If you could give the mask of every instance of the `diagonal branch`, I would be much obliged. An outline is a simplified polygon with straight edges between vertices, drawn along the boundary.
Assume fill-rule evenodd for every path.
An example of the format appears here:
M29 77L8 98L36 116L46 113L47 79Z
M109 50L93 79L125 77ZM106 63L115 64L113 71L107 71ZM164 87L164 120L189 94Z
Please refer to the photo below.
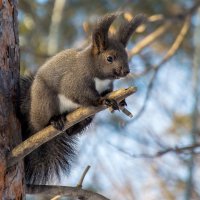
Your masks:
M170 27L172 23L171 22L167 22L163 25L162 25L153 32L151 33L147 36L141 41L136 44L129 52L129 59L130 59L135 55L139 53L146 47L153 43L155 40L161 36L166 33L166 32Z
M26 193L29 194L45 195L54 196L59 195L61 196L65 196L78 199L91 200L109 200L109 199L99 194L86 190L81 189L83 188L78 187L60 186L42 185L27 185L26 188Z
M140 154L132 154L118 147L114 146L115 147L121 152L122 152L131 157L136 158L149 158L151 159L160 157L165 155L169 153L182 154L195 154L194 150L200 148L200 144L199 143L195 143L187 146L179 147L178 146L174 147L170 147L163 150L157 152L153 154L142 153ZM199 154L199 152L196 153Z
M48 55L52 55L56 53L58 51L59 43L59 39L60 27L62 20L63 15L65 11L64 10L66 2L67 4L66 0L55 0L54 3L54 5L52 13L50 28L48 42L48 47L47 52L48 50Z
M185 38L187 33L188 33L190 26L191 20L190 16L186 18L180 31L174 42L170 48L167 52L163 59L162 59L158 65L156 65L149 69L147 70L154 70L153 76L152 77L150 81L148 86L147 91L144 102L141 108L135 116L132 121L134 121L138 119L141 116L145 109L148 101L156 79L159 71L164 64L170 59L173 57L180 47L183 42Z
M85 177L90 168L89 164L84 171L77 185L77 187L83 188L82 187L82 185Z
M148 35L142 40L135 45L129 52L129 59L130 59L135 55L139 53L145 48L150 45L157 39L166 33L166 32L171 26L175 24L177 19L182 20L186 20L194 14L199 7L200 5L200 0L197 0L191 8L180 14L166 18L163 15L159 14L148 17L148 21L151 22L153 22L159 20L163 20L163 24L154 31Z
M7 161L7 165L8 167L12 166L29 154L40 146L46 142L47 142L56 136L62 133L62 131L59 131L52 127L54 126L49 125L26 140L24 141L13 149L8 156ZM90 107L80 108L71 113L70 113L66 116L67 122L65 125L65 130L69 128L79 122L87 118L96 114L96 113L106 109L107 108L104 104L100 106L96 107ZM110 93L104 98L109 98L114 99L119 102L121 101L132 94L136 92L136 88L134 87L130 87L126 89L120 89L116 91Z
M42 195L42 194L51 196L51 200L56 200L64 196L81 199L88 200L90 199L95 200L108 200L107 198L97 193L89 191L82 189L82 184L85 177L85 176L90 168L90 166L87 166L82 175L76 187L62 186L54 186L36 185L27 185L27 191L25 191L29 194L37 194ZM53 195L53 199L52 197Z

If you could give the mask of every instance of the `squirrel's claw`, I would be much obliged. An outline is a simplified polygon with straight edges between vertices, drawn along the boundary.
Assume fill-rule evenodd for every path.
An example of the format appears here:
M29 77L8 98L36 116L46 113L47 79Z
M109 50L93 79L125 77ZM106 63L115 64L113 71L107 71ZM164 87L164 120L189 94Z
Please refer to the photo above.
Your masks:
M123 101L119 102L119 106L122 107L128 106L127 105L127 104L125 100L126 99L122 100Z
M65 115L60 115L56 116L53 116L50 120L50 124L56 129L62 131L63 130L65 125L66 119Z
M103 104L107 106L112 108L114 110L119 110L119 107L117 101L113 99L104 99L103 102Z

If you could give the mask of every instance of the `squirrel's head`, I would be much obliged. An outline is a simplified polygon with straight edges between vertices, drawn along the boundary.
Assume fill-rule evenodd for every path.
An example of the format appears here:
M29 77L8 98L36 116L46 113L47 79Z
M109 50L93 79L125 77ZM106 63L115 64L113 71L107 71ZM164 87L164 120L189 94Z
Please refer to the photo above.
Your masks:
M109 36L108 30L110 26L119 14L118 12L113 14L109 14L104 16L96 25L92 34L92 56L96 74L100 79L117 79L121 77L124 77L130 72L128 62L128 57L127 53L125 49L129 39L139 25L141 25L145 18L143 15L138 15L130 21L125 21L119 28L115 35Z

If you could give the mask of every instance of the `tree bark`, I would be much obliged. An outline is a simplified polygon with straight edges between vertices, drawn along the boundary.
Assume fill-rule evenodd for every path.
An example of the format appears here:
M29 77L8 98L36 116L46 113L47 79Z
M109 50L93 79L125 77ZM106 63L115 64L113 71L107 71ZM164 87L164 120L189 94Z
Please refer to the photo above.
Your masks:
M12 167L6 169L7 166L6 159L7 156L12 149L22 141L21 139L20 124L17 118L17 102L19 91L19 42L18 35L17 12L17 0L0 0L0 199L23 199L24 195L23 174L23 163L22 161Z

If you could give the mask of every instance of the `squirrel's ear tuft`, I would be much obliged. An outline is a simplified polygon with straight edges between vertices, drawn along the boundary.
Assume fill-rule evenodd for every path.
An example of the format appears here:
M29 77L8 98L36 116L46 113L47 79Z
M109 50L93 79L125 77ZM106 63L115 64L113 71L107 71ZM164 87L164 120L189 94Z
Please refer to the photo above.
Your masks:
M97 23L93 31L92 38L92 50L94 54L99 53L104 50L108 47L108 34L109 28L112 23L120 13L117 12L117 13L108 14L101 18Z
M138 27L143 23L147 20L146 19L145 15L141 14L137 14L139 15L136 15L133 19L129 21L125 21L119 28L119 30L117 32L116 36L117 40L123 44L125 46L127 45L128 41L133 33L134 33L137 28Z

